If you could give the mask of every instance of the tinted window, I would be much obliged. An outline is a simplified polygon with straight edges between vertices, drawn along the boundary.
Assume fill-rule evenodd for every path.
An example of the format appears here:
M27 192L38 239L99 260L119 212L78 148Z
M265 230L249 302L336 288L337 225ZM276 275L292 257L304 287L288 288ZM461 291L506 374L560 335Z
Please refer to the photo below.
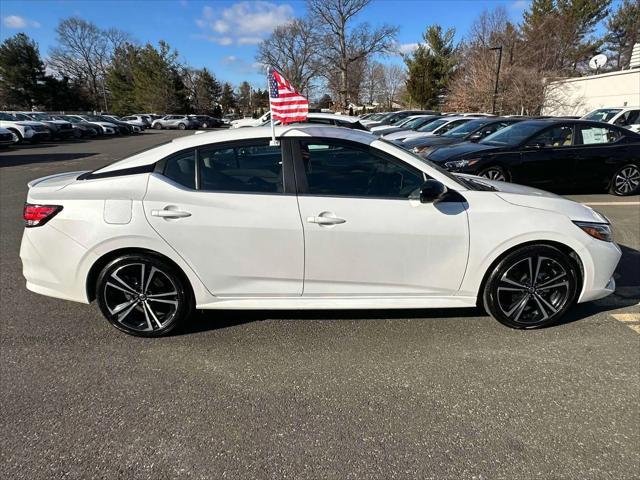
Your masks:
M614 122L616 125L623 126L627 126L634 125L640 123L639 119L640 115L640 110L631 110L621 114L619 118Z
M186 151L180 152L168 158L165 164L164 175L175 182L188 188L195 189L195 150L188 150Z
M547 147L559 147L572 145L573 141L573 128L570 126L557 126L546 130L541 133L528 142L529 145L541 145Z
M262 142L247 145L221 148L214 146L199 149L198 154L200 169L200 189L214 191L265 193L283 193L283 178L281 150L279 146L273 147L268 145L268 140Z
M307 119L308 124L309 123L330 125L333 125L333 121L329 119L311 117Z
M620 138L621 134L616 130L604 127L594 126L579 126L582 140L582 144L586 145L595 144L603 144L615 142Z
M541 129L541 124L536 122L537 123L522 122L510 126L500 130L480 141L481 144L496 145L501 145L516 146L521 144L528 137Z
M468 122L470 121L466 119L462 119L460 120L452 121L441 127L434 133L441 134L445 133L459 126Z
M420 171L403 164L373 153L368 148L339 143L310 141L301 143L302 154L308 186L309 194L323 195L389 198L408 198L420 188L424 181L424 176Z
M615 115L621 111L621 109L599 109L583 117L585 119L595 121L609 122Z

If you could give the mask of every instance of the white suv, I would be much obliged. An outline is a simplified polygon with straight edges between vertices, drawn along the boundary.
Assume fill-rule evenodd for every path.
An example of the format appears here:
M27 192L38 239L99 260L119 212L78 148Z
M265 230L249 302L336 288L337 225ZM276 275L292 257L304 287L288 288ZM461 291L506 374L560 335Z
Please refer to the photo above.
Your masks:
M600 121L613 124L640 133L640 107L617 107L613 108L603 108L595 110L582 117L583 119L595 121Z
M16 143L20 143L24 140L34 141L43 138L47 138L49 135L49 130L40 122L19 120L11 114L4 112L0 112L0 127L5 128L13 133L17 138Z

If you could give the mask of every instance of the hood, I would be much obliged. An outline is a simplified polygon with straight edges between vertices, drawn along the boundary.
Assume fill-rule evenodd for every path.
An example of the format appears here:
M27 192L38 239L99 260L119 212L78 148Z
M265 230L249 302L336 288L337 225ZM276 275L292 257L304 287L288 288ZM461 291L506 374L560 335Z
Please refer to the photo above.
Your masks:
M389 133L383 133L383 138L387 139L388 140L397 140L403 138L405 138L411 134L411 133L415 133L415 131L410 129L403 129L401 128L396 131Z
M462 139L453 137L437 136L433 135L428 137L410 137L404 142L405 148L411 149L415 147L420 148L426 147L435 146L447 145L463 141Z
M498 147L472 142L464 142L462 143L456 144L439 148L433 152L428 157L428 159L437 163L442 163L449 160L458 159L464 156L475 153L494 151L501 149Z
M510 183L490 180L477 176L462 174L457 174L464 178L470 178L492 187L496 190L495 194L503 200L511 204L524 207L555 212L565 215L571 220L576 221L604 223L609 223L605 217L588 206L581 204L549 192L531 187Z

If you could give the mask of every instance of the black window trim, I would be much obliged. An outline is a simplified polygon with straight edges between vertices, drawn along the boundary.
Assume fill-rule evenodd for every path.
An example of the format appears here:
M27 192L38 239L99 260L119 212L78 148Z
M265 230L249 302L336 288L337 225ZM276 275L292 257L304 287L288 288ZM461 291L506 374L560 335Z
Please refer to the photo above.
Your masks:
M290 156L291 154L295 181L297 188L296 192L298 196L305 197L337 198L371 200L408 201L417 200L409 197L405 198L376 196L346 195L324 194L315 194L309 193L309 189L301 153L300 144L303 142L312 142L317 141L318 143L327 142L330 144L334 144L357 148L367 151L374 156L382 158L405 168L421 176L425 182L429 176L425 172L402 160L388 153L365 144L348 140L329 137L297 137L291 143Z
M296 188L293 170L293 166L291 162L291 141L288 139L280 139L280 143L282 164L283 186L283 192L254 192L227 190L205 190L201 188L200 181L200 151L208 148L215 149L235 148L245 146L263 146L270 141L270 137L263 137L259 138L255 138L205 144L187 148L174 152L151 165L154 167L151 171L159 174L164 178L176 182L164 174L167 161L176 156L191 150L195 150L194 155L195 166L194 170L195 182L195 189L190 188L180 184L182 188L195 192L217 194L215 193L229 194L252 195L287 196L296 195Z

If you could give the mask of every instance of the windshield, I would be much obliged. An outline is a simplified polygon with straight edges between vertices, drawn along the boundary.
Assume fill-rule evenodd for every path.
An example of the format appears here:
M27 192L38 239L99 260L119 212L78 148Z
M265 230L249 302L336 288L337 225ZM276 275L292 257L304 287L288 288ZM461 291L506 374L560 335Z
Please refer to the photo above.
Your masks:
M423 117L419 117L417 118L409 119L409 120L405 122L402 126L408 129L412 129L416 128L420 126L425 122L425 118Z
M49 120L52 118L48 115L43 113L31 113L30 116L38 120Z
M583 117L584 119L596 121L608 122L617 114L622 110L620 109L600 109L594 111Z
M516 146L520 144L525 140L538 131L544 126L537 122L536 123L526 122L520 122L507 127L496 132L488 136L479 142L481 144L501 146Z
M409 118L402 118L397 120L391 123L393 124L390 125L397 126L402 126L409 122L413 120L411 117L407 117Z
M431 132L440 127L450 122L452 120L446 119L441 119L432 122L418 129L417 131L422 132Z
M99 118L99 117L91 115L84 115L86 116L81 116L81 118L90 121L104 121Z
M486 120L472 120L456 127L442 135L446 137L460 138L464 137L472 133L476 130L489 122Z
M0 120L11 121L15 121L18 119L12 115L7 113L1 112L0 113Z
M54 118L67 121L71 123L80 123L81 121L81 120L75 117L69 116L58 116Z

